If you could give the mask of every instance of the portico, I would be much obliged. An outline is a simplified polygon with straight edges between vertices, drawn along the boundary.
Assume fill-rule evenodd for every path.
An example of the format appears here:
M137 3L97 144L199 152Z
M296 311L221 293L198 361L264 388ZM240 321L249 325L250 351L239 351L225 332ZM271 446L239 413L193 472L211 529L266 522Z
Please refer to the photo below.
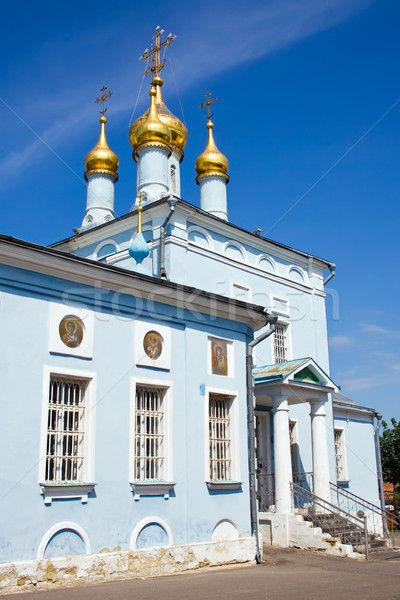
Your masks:
M328 440L332 433L331 424L327 422L327 407L330 393L337 391L337 387L329 377L311 358L305 358L254 369L257 424L257 467L259 510L274 512L280 514L291 514L293 510L290 484L293 480L312 489L314 494L325 500L330 501L330 471L328 447ZM298 423L289 418L290 407L295 405L306 405L310 423L300 425L311 439L312 472L304 472L303 461L298 449Z

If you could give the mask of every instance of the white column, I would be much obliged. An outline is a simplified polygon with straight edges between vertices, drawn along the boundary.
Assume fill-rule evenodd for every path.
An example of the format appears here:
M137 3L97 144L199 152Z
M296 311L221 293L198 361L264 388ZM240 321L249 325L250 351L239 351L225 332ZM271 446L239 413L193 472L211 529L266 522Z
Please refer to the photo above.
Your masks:
M326 397L316 402L311 402L311 410L310 414L311 418L312 449L313 469L314 494L331 503L329 468L329 461L327 437L326 411L325 407L326 401Z
M292 510L290 483L292 479L289 427L288 411L289 411L287 396L278 396L273 398L273 414L274 436L274 454L275 476L275 499L276 513L281 513L290 514Z
M105 223L114 219L114 187L116 176L111 174L103 173L98 173L94 171L85 173L87 180L87 198L85 218L82 223L82 230Z
M137 193L143 192L147 199L146 203L157 201L162 197L169 195L169 164L168 159L170 152L169 146L160 145L159 147L154 147L143 145L137 149L138 158L137 163Z
M200 205L201 209L222 219L228 220L227 209L227 180L225 176L213 175L215 176L203 177L199 180L200 192Z

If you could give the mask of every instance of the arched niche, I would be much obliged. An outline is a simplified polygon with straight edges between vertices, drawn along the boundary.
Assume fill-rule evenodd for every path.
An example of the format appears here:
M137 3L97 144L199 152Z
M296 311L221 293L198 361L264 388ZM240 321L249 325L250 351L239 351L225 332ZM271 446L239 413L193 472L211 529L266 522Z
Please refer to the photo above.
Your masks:
M90 540L85 530L74 522L65 521L56 524L45 533L39 545L36 559L41 560L45 558L51 558L75 555L90 554L91 552Z

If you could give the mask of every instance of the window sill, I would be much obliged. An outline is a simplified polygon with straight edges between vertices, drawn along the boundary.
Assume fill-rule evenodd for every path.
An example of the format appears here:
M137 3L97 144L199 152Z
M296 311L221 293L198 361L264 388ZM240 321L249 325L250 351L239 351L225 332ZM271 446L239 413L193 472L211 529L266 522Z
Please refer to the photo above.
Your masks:
M162 482L157 481L153 482L130 482L131 489L134 494L134 500L139 500L141 496L164 496L165 500L169 499L170 495L170 491L175 487L175 483L171 482Z
M342 480L337 480L337 485L340 487L344 487L349 485L350 480L349 479L346 479Z
M51 505L53 500L64 499L81 499L81 503L87 503L88 499L88 494L94 491L96 483L60 483L56 484L50 483L40 483L40 491L44 498L44 504Z
M241 488L243 482L231 481L207 481L206 483L209 490L216 490L221 489L219 490L228 489L237 489Z

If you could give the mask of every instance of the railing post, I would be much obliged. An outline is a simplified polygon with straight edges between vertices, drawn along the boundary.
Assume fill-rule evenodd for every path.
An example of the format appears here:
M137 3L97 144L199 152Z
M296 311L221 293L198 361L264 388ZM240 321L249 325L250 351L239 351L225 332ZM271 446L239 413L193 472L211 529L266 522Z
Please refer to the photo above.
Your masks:
M369 557L369 543L368 528L367 517L368 516L364 515L364 528L365 548L365 555L367 561Z

